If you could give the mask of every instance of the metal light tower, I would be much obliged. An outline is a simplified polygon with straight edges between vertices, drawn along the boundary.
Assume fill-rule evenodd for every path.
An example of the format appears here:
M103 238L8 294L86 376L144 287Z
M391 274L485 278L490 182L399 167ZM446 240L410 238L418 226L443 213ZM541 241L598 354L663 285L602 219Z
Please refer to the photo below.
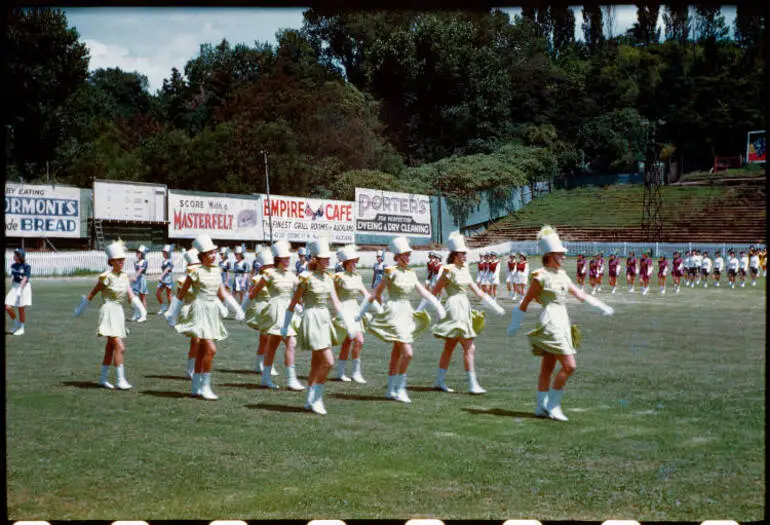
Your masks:
M657 122L642 122L647 128L645 147L643 212L641 227L644 242L654 243L661 242L663 226L662 221L662 212L663 206L661 190L663 183L663 174L660 168L658 149L656 141L656 132Z
M261 150L260 153L262 153L264 161L265 169L266 192L268 213L269 227L269 233L270 243L272 246L273 240L272 217L272 211L270 199L269 172L268 165L267 150Z

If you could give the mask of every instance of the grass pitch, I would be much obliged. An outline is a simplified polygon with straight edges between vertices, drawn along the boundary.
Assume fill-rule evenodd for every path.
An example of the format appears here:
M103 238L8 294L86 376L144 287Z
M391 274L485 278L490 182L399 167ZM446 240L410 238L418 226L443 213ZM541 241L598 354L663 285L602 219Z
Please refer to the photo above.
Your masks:
M259 390L255 372L256 333L241 323L226 321L231 337L218 346L212 385L221 400L210 402L188 398L189 382L185 377L187 342L157 317L154 296L148 323L130 325L125 366L133 391L108 391L96 387L105 339L96 337L97 300L80 319L71 315L79 297L94 285L94 279L33 281L34 300L24 337L6 336L7 498L10 519L159 519L388 518L495 519L520 518L602 520L612 518L690 521L708 519L761 520L765 512L765 279L754 289L683 289L680 295L628 294L621 285L616 295L598 294L617 309L614 317L605 319L586 305L570 304L570 316L584 330L577 371L568 384L563 406L570 422L560 423L532 417L539 360L531 356L524 333L534 325L539 306L533 305L515 339L504 336L509 318L487 314L488 327L477 340L477 372L487 395L470 397L458 347L446 380L457 394L431 391L442 342L427 333L418 338L409 374L411 406L383 399L390 347L368 334L364 348L363 366L368 385L328 381L324 400L329 414L323 418L301 410L305 393ZM309 353L298 351L297 370L303 380L309 368Z

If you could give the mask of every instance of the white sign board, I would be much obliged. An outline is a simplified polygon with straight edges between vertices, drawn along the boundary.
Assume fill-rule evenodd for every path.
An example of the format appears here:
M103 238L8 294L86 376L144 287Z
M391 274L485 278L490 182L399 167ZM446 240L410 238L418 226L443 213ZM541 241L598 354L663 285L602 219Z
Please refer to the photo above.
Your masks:
M168 207L169 213L168 234L169 238L193 238L204 233L215 239L251 241L258 241L263 239L261 208L261 199L257 196L242 198L184 194L168 190Z
M362 188L356 188L356 233L397 236L426 237L432 237L430 197L425 195L394 192Z
M266 240L270 241L270 230L272 226L272 239L299 242L307 242L316 239L321 233L327 235L330 243L336 243L340 244L353 243L355 239L354 202L274 195L270 195L270 202L268 207L267 195L261 195L263 204L263 226Z
M93 190L93 200L94 218L107 220L149 222L166 222L166 185L129 183L109 181L94 181Z
M9 237L80 237L81 227L81 192L80 188L15 184L6 182L5 189L5 234Z

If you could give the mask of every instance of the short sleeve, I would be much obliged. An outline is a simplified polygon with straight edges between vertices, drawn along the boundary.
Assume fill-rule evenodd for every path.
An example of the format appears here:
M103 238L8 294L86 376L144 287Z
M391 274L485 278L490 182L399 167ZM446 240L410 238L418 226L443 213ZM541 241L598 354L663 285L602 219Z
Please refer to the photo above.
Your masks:
M31 267L30 265L25 263L24 267L25 275L28 278L32 277L31 276Z
M310 275L308 274L304 274L299 277L298 288L300 288L305 291L309 289L310 283Z
M537 270L532 272L530 276L530 283L537 281L541 288L544 288L547 277L545 272L541 270Z
M451 267L443 267L443 269L441 273L441 276L446 279L450 282L454 282L455 280L455 273Z
M109 284L109 277L110 271L100 274L98 277L99 282L106 286Z
M200 273L198 268L194 268L193 270L188 272L188 276L191 280L193 283L198 282L200 282Z

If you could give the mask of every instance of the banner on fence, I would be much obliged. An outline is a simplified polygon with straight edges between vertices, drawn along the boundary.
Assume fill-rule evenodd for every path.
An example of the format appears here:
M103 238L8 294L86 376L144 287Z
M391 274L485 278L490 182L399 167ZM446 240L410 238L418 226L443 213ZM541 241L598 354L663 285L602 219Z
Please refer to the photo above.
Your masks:
M270 240L272 231L272 240L284 240L296 242L306 242L317 238L319 233L326 234L330 243L354 243L355 237L354 202L275 195L270 195L269 204L266 196L262 194L263 210L263 226L266 240Z
M166 186L157 184L134 183L114 181L97 181L93 183L94 218L106 220L150 222L166 222Z
M356 232L363 234L370 234L375 233L380 235L420 237L432 237L430 196L415 194L411 194L362 188L356 188Z
M747 135L747 163L762 163L766 162L766 132L763 130L759 131L750 131Z
M30 185L10 183L5 184L5 218L6 236L13 237L81 237L81 190L77 188L56 186Z
M261 199L256 196L239 198L235 197L184 193L168 190L168 210L169 214L168 233L169 238L192 238L205 233L215 239L253 241L263 240L264 236L261 217Z

